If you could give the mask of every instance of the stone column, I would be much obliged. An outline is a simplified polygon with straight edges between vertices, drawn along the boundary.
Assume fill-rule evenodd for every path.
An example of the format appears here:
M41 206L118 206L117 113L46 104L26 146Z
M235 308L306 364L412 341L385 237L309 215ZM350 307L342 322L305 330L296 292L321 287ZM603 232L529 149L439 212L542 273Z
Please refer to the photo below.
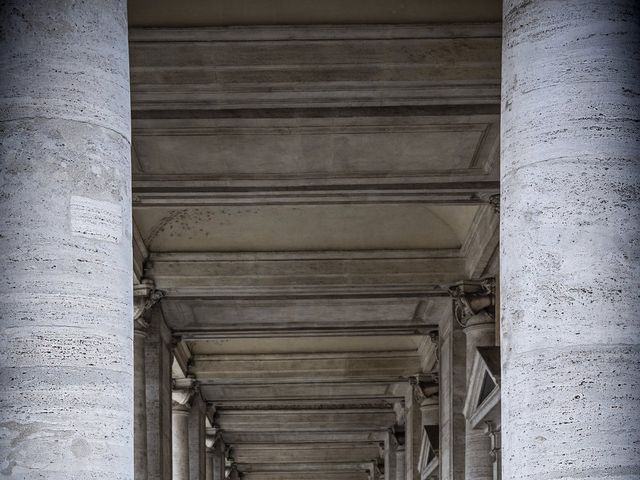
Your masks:
M206 439L206 474L205 476L206 480L214 480L215 460L215 440L216 440L214 436L208 435Z
M134 478L137 480L145 480L148 478L147 465L147 430L146 407L146 387L145 364L145 348L146 330L148 325L141 316L134 320L134 468Z
M502 391L503 476L507 480L536 477L550 480L564 478L637 478L640 468L640 299L637 288L640 277L640 142L640 3L636 0L506 0L504 5L502 99L501 221Z
M174 389L172 396L172 480L190 480L190 455L189 432L190 400L193 394L193 389L188 387Z
M454 318L463 328L466 339L466 393L468 391L474 359L478 347L493 346L495 339L495 321L494 316L495 286L493 280L489 279L481 282L461 282L450 289L454 304ZM490 453L491 449L491 440L483 431L481 427L473 430L467 421L465 431L465 480L491 480L493 476L493 461Z
M190 458L189 462L190 474L190 480L205 480L206 470L206 425L205 421L206 413L206 405L196 385L195 393L192 400L189 415L189 452Z
M239 480L240 478L239 471L238 473L237 466L234 464L232 464L229 473L227 477L228 480Z
M452 314L441 320L439 327L440 357L439 366L440 434L440 472L442 480L464 480L465 466L465 429L466 423L463 413L466 389L466 340L461 325L454 319Z
M214 445L213 468L213 480L225 480L225 445L222 438L220 436Z
M396 455L397 443L395 435L392 431L388 431L385 437L384 448L384 480L396 480Z
M406 480L406 451L404 443L398 443L396 450L396 480Z
M134 285L134 390L134 479L139 480L148 480L148 463L147 440L148 431L147 422L147 407L146 390L147 386L145 345L149 324L145 317L146 312L161 298L162 294L154 289L152 280L143 280L140 284Z
M148 317L150 324L148 328L145 343L145 369L146 403L147 445L147 472L149 480L171 480L172 470L172 385L171 370L173 359L171 348L171 333L164 320L161 308L157 305L150 310Z
M493 460L491 456L491 440L481 429L472 429L467 421L465 433L465 480L491 480L493 476ZM494 345L495 333L495 319L483 312L469 319L464 330L467 340L467 387L469 382L473 361L477 347Z
M17 479L131 479L133 475L133 363L130 153L130 108L126 0L79 2L68 0L7 0L0 9L0 257L0 426L0 475Z
M405 402L406 406L405 443L406 460L405 464L406 468L406 480L414 480L419 478L418 466L422 428L422 424L420 407L413 393L412 387L408 396Z

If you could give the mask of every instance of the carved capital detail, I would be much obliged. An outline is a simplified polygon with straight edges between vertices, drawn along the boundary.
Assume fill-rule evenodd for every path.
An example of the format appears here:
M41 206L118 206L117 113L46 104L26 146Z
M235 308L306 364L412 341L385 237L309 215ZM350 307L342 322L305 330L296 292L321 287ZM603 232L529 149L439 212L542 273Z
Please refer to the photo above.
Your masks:
M156 289L153 281L148 279L143 279L140 284L134 285L133 292L133 313L134 325L137 330L143 330L147 328L148 324L144 319L144 314L156 303L164 296L164 292Z
M420 405L426 402L431 398L435 396L437 399L438 391L438 384L439 380L437 370L429 373L424 373L413 376L409 378L409 384L411 385L413 397Z
M488 314L490 318L495 319L495 288L496 286L494 277L475 281L464 281L456 284L448 289L452 299L453 314L455 319L461 326L466 327L470 319L481 312Z
M192 378L186 378L182 379L175 379L172 391L172 405L174 409L189 408L193 396L198 390L198 383Z

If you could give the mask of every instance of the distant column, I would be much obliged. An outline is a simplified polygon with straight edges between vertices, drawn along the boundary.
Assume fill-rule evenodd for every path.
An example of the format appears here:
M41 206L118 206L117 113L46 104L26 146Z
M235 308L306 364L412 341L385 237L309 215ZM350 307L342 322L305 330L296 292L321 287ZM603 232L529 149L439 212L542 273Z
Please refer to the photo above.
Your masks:
M148 480L148 458L147 439L148 435L147 416L147 403L146 392L147 386L145 346L149 324L145 316L149 310L161 296L160 292L155 291L152 281L146 280L134 286L134 367L134 452L135 480Z
M404 443L398 443L396 450L396 480L406 480L406 452Z
M395 436L392 431L388 431L385 437L384 449L384 480L396 480L396 457L397 441Z
M171 370L173 358L171 347L172 342L171 333L164 320L161 308L157 305L150 310L149 319L150 324L146 331L145 346L146 410L147 438L147 472L150 480L171 480L172 470L172 378Z
M187 386L174 389L172 395L172 480L190 480L190 454L189 431L189 418L191 407L190 402L194 392L192 388Z
M494 316L495 304L495 283L491 278L480 282L461 282L449 289L454 301L454 316L457 323L462 326L466 339L466 386L465 391L467 393L475 356L478 347L493 346L495 342L495 320ZM473 430L468 422L466 422L465 437L465 480L493 480L493 460L491 456L491 445L490 438L483 432L482 427Z
M206 424L205 420L206 414L206 404L202 398L197 384L195 384L195 392L192 398L188 421L189 437L189 458L190 480L205 480L206 472Z
M205 476L206 480L214 480L215 462L215 448L216 438L211 435L207 435L206 442L206 461L205 470L206 474Z
M466 422L463 413L466 389L466 339L461 325L454 318L451 314L441 320L439 327L439 357L440 383L439 387L440 413L440 472L443 480L465 480L465 430Z

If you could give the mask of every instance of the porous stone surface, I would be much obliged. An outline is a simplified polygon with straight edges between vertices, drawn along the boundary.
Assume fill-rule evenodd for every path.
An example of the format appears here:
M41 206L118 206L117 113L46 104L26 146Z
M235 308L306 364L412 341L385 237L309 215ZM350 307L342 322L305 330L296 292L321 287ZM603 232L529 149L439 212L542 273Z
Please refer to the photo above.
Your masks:
M126 1L77 2L69 0L4 1L0 9L0 385L0 478L64 480L126 480L133 478L132 284L130 165L130 116Z
M172 480L189 480L190 476L189 423L189 414L190 408L186 405L174 405L172 411Z
M634 0L511 0L504 3L501 198L502 389L503 479L631 479L640 475L640 300L637 289L640 272L640 92L637 87L640 76L640 3Z

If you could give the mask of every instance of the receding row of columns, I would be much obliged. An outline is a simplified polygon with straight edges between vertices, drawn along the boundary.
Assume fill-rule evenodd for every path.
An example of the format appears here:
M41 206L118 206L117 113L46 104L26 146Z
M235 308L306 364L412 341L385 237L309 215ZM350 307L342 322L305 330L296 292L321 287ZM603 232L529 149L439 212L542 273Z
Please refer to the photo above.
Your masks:
M159 310L151 308L160 296L154 289L152 282L146 282L134 288L134 319L135 327L134 350L134 389L135 393L134 416L134 480L158 479L163 480L225 480L225 449L220 435L206 435L206 404L200 394L197 382L190 378L172 379L172 370L174 342Z

